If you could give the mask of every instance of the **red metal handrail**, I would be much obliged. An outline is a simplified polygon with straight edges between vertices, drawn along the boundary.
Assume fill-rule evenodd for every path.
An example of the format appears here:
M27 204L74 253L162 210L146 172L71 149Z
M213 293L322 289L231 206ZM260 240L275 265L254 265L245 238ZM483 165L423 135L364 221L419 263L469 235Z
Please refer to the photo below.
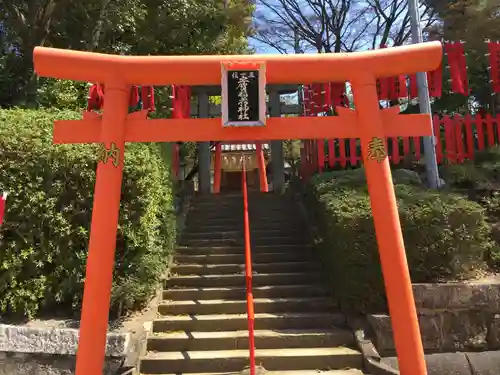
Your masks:
M255 347L254 318L254 305L252 287L252 261L251 256L250 233L248 206L248 197L246 173L245 160L243 156L242 165L242 185L244 208L244 229L245 251L245 270L246 288L247 310L248 327L249 337L249 349L250 371L250 375L255 375Z

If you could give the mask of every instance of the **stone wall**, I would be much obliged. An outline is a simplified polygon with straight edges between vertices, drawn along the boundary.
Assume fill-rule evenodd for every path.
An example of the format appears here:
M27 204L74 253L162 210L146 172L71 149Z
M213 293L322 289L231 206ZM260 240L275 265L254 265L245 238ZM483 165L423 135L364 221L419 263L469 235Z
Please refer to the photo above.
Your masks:
M75 358L79 333L79 329L49 327L49 328L7 325L0 324L0 375L24 375L28 374L39 375L67 375L74 374ZM106 361L104 374L109 375L120 374L119 370L125 367L131 351L135 351L137 347L137 338L133 340L131 333L110 333L107 338Z
M413 288L419 319L422 337L426 353L431 353L465 351L491 351L500 349L500 281L494 280L488 282L437 284L414 284ZM377 349L382 356L390 356L395 354L390 318L387 314L368 314L369 333Z
M73 375L75 372L75 365L76 357L73 355L55 355L24 353L12 353L0 352L0 375ZM121 373L122 364L123 360L119 358L107 358L103 374L108 375L116 375Z

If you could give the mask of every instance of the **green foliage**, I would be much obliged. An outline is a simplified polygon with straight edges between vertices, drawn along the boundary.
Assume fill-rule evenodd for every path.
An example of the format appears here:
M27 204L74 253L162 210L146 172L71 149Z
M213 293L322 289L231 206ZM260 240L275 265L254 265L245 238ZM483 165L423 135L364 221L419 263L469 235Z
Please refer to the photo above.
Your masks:
M496 244L496 247L492 250L488 259L488 263L495 271L500 272L500 192L494 192L491 196L483 198L480 202L483 207L485 207L492 229L492 237Z
M429 30L435 40L464 41L467 55L467 70L469 85L474 101L472 105L476 107L481 107L491 112L500 110L500 96L491 97L491 88L489 82L490 77L487 69L488 65L486 40L500 40L500 20L498 16L500 9L500 3L496 0L424 0L427 4L437 12L442 22L434 24ZM465 97L457 94L448 94L450 86L447 80L450 74L446 68L443 83L443 96L435 101L432 109L438 112L442 110L448 113L465 113L469 111L468 102Z
M81 117L77 112L16 110L0 110L0 191L9 191L5 220L0 232L0 314L30 317L54 310L66 315L80 306L85 271L96 167L96 145L52 145L52 126L55 119L75 119ZM148 300L168 265L168 258L175 240L175 218L172 212L172 193L169 181L169 174L157 144L130 144L126 150L112 299L113 310L136 307Z
M489 184L489 179L486 173L480 169L471 161L467 161L462 164L455 164L440 167L440 175L446 182L454 187L463 188L478 188Z
M90 0L75 2L68 0L48 1L36 0L21 2L17 0L4 0L0 14L0 83L9 77L7 85L0 85L0 107L24 104L29 105L39 103L47 105L47 99L51 98L50 105L61 109L79 107L79 95L76 103L70 102L68 107L60 107L66 104L67 95L47 92L43 87L38 91L39 85L44 86L33 75L33 47L41 45L52 47L130 55L207 54L248 53L247 35L250 31L251 15L255 6L249 0L232 0L225 6L222 0ZM58 87L56 83L53 88L67 94L72 91L67 87ZM7 56L9 60L8 65L3 61ZM45 97L36 99L40 95Z
M462 164L457 164L440 167L440 173L450 189L466 189L470 198L477 202L485 208L488 221L492 229L492 237L496 245L489 254L488 264L497 271L500 270L500 161L500 146L493 146L483 151L476 153L473 161L467 161Z
M70 110L81 110L85 108L87 104L88 86L86 83L55 79L43 79L39 82L37 100L39 105L46 108L54 107L58 108L62 108Z
M453 187L464 188L471 188L498 189L500 181L500 146L493 146L475 154L473 161L467 161L462 164L445 165L440 168L440 173L442 177L447 183Z
M0 48L0 106L4 106L6 107L15 105L17 100L21 97L23 89L22 80L19 79L18 72L18 64L17 66L18 59L13 52L2 52Z
M332 284L345 309L361 312L378 311L385 308L385 295L369 197L362 170L347 171L327 173L314 179L308 187L306 199L320 233L318 244L327 272L331 277ZM490 239L491 229L486 220L483 207L456 194L429 190L416 184L406 184L408 180L399 181L396 176L395 186L401 223L411 275L413 282L433 282L452 279L461 279L471 277L487 268L485 260L492 246Z

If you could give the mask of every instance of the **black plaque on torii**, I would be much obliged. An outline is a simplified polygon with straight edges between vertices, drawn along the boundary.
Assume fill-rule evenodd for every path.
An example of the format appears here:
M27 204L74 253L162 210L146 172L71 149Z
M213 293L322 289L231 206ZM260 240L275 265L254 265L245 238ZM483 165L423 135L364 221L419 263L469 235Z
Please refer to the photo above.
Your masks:
M266 95L265 64L229 63L227 64L222 64L221 90L222 102L222 116L223 126L265 126L266 120Z

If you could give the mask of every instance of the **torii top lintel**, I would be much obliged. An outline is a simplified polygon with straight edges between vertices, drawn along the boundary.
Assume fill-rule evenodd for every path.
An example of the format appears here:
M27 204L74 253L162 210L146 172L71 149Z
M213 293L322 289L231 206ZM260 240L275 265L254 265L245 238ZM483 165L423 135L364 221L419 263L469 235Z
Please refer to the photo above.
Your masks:
M208 55L186 56L122 56L40 47L34 49L34 68L39 76L80 81L105 83L111 79L119 79L122 83L130 85L159 85L178 84L195 86L200 85L219 85L221 80L221 63L226 62L266 63L266 81L270 84L285 84L307 82L323 82L353 80L360 75L376 78L415 73L419 71L430 71L438 67L442 58L442 49L440 41L420 44L361 52L320 54L273 55Z

